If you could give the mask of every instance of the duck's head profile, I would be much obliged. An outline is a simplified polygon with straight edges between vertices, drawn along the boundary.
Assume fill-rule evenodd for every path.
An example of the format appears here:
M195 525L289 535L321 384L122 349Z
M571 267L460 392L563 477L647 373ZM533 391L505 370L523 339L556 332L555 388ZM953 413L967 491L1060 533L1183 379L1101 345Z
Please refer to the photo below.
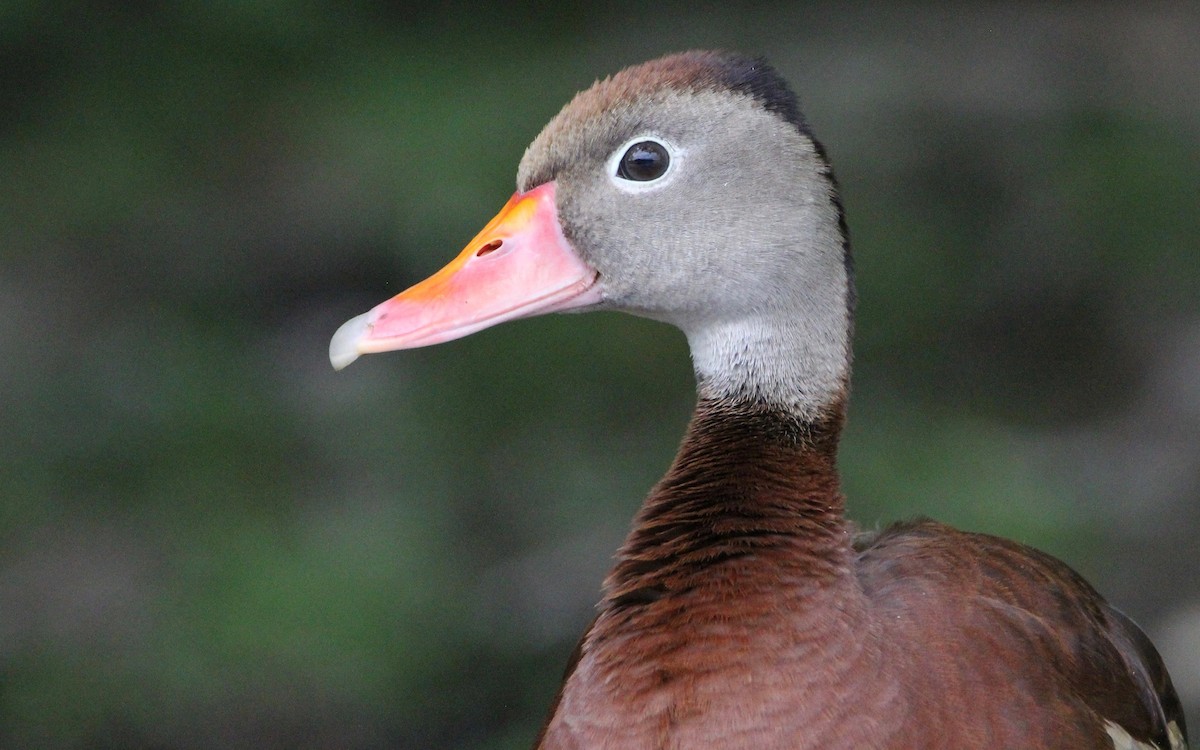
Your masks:
M807 417L842 400L848 377L853 290L844 222L830 167L797 107L795 97L775 71L760 60L717 52L686 52L625 69L577 95L537 136L519 163L516 192L503 209L444 270L340 327L330 345L331 362L340 369L364 353L410 348L451 340L507 320L558 311L596 309L621 310L675 324L688 338L703 396L763 401Z

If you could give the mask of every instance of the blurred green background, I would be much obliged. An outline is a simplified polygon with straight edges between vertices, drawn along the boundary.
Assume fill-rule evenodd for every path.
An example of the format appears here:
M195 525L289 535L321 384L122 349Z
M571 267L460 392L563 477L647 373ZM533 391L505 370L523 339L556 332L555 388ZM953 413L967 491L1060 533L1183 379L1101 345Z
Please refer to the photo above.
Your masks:
M0 720L0 748L519 748L530 744L632 513L671 458L692 404L692 379L681 335L658 324L615 315L559 316L514 324L433 349L370 357L335 375L325 355L337 325L442 266L509 197L523 147L574 92L623 66L679 49L717 46L767 55L792 83L839 170L856 250L860 295L855 391L842 461L851 515L865 527L922 514L1033 543L1069 561L1158 640L1200 730L1200 3L752 3L699 10L686 3L418 8L381 2L7 2L0 6Z

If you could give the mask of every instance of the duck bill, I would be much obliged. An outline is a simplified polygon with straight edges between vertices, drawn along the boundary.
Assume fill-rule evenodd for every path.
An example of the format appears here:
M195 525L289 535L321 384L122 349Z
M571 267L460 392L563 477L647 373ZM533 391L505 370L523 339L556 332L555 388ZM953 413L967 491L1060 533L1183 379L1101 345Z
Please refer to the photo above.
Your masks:
M453 261L431 277L342 325L331 339L329 355L333 367L340 370L363 354L419 347L453 340L505 321L593 305L601 301L596 271L583 262L564 236L557 215L554 181L524 193L518 192Z

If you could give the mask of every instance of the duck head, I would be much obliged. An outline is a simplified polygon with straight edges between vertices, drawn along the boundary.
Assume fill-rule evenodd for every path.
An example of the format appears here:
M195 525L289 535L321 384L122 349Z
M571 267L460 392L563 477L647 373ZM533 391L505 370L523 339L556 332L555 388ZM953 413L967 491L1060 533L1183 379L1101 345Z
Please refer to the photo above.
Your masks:
M340 370L361 354L416 347L451 340L507 320L558 311L600 309L619 310L671 323L687 335L703 397L760 400L806 417L843 401L848 380L853 292L845 227L831 169L783 80L763 61L715 52L688 52L629 68L577 95L539 134L520 161L516 192L501 211L444 270L341 326L330 344L330 361Z

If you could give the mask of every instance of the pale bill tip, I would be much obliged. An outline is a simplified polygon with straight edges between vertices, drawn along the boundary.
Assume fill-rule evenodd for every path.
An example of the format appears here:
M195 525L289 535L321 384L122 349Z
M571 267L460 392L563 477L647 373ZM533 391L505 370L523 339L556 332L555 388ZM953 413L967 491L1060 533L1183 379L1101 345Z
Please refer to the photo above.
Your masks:
M330 341L329 352L330 362L335 370L341 370L356 360L361 354L358 345L360 341L371 327L370 317L372 313L365 313L349 320L338 328Z

